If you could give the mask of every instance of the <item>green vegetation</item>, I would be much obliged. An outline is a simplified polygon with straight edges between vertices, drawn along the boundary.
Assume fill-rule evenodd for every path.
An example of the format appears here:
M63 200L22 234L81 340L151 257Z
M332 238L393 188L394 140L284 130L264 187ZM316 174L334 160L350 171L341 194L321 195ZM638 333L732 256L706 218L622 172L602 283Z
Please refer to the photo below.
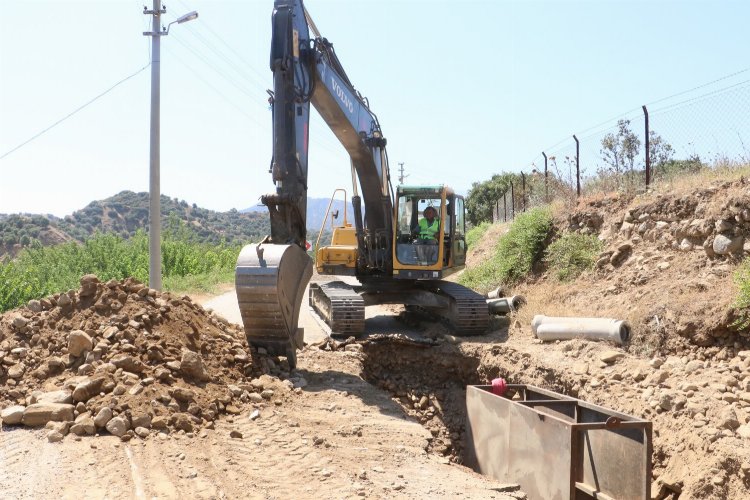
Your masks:
M478 225L473 227L469 230L468 230L465 238L467 246L470 248L478 242L491 226L490 222L483 222Z
M592 269L602 248L602 242L594 235L584 235L576 233L566 233L547 247L545 259L550 267L555 273L558 279L565 281L575 279L585 270Z
M740 318L732 325L744 329L750 328L750 257L745 259L734 273L734 281L738 288L738 293L733 305L738 310Z
M148 283L148 238L144 231L138 231L135 236L127 240L116 234L98 234L88 239L82 244L71 242L45 248L38 243L20 252L15 260L0 263L0 312L25 304L29 300L72 289L78 288L81 275L95 273L101 280L120 279L131 276L144 283ZM176 229L165 231L162 246L163 285L166 290L207 289L218 283L231 281L237 257L240 249L239 245L213 245L195 241L181 226Z
M537 208L518 216L506 234L500 238L495 254L489 261L478 267L468 269L460 276L460 282L464 285L477 290L483 291L488 290L501 284L509 284L518 282L529 274L542 255L545 242L552 227L552 216L548 209Z
M129 191L123 191L109 198L92 202L87 206L62 219L49 215L0 214L0 256L6 254L15 255L20 248L30 248L38 242L44 245L53 245L72 240L83 242L97 233L110 233L119 235L123 238L134 237L138 231L148 227L149 205L148 192L136 193ZM217 212L198 207L194 204L190 205L185 201L161 195L162 225L178 222L186 226L197 241L216 245L225 242L231 245L257 241L270 232L269 214L262 212L241 213L234 209L227 212Z

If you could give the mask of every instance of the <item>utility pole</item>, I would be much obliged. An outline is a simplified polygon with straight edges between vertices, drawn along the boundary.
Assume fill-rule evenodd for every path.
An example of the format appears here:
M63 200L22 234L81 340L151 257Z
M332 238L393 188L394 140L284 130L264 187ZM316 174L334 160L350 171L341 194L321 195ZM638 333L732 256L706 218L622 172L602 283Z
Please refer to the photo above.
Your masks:
M403 186L404 180L410 175L404 175L404 162L399 162L399 184Z
M161 0L153 0L153 8L149 11L145 5L142 13L152 16L152 32L143 32L143 36L150 36L152 45L151 60L151 97L150 120L150 147L149 218L149 287L156 290L162 290L161 247L160 249L161 233L160 204L160 38L168 34L170 25L176 23L180 24L198 18L198 13L194 11L184 15L174 21L164 30L161 26L161 16L166 13L166 7L161 6Z
M161 5L161 0L153 0L153 10L147 10L144 6L144 14L152 16L152 32L143 34L151 37L151 97L150 120L150 175L149 192L150 196L149 213L149 287L158 290L162 290L161 250L160 246L161 234L160 205L160 49L161 27L161 15L167 12Z

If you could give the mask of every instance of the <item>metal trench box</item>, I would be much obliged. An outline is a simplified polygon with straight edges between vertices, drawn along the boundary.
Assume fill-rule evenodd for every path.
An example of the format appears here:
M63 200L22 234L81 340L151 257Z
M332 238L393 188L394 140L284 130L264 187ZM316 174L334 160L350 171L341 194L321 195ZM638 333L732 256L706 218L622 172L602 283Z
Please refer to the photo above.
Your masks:
M466 450L466 464L478 472L501 481L519 484L530 499L556 500L611 499L650 499L652 442L652 426L651 422L532 386L509 384L505 397L492 394L490 385L468 386L466 394L467 415Z

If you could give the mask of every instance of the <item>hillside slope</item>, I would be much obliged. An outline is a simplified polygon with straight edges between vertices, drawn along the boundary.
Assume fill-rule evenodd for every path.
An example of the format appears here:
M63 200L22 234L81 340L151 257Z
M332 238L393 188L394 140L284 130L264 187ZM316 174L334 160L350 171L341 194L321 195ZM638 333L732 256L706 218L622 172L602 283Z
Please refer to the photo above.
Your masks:
M507 292L526 296L527 305L511 317L508 340L493 348L491 364L513 383L533 383L653 421L653 495L658 498L750 498L750 332L734 325L741 313L733 305L738 290L732 278L742 260L750 255L750 181L742 178L681 192L650 193L636 197L610 196L582 201L575 208L556 208L554 239L568 233L595 234L604 245L593 268L572 281L561 282L544 262L539 263L533 275ZM536 314L553 316L608 317L628 320L633 328L630 342L622 347L581 339L544 343L534 338L529 324ZM501 238L502 228L497 226L474 249L485 252ZM469 259L476 266L484 265L484 257Z
M23 247L30 245L33 240L37 240L43 245L51 245L73 240L82 241L96 232L116 233L124 237L132 236L139 230L144 230L148 227L149 205L149 194L144 192L123 191L103 200L93 201L83 208L61 219L51 215L14 214L10 215L0 215L0 255L7 254L14 255ZM224 241L231 243L245 243L258 240L270 232L268 216L262 213L241 213L234 209L227 212L218 212L199 207L195 204L161 195L162 227L166 230L182 225L200 242L217 243Z

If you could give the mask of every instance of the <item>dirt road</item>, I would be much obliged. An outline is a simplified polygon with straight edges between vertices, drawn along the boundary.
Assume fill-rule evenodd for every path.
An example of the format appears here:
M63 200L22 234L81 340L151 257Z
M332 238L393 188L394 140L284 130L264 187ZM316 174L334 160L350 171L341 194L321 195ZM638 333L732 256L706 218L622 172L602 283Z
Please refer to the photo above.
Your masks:
M434 434L406 415L401 406L386 392L361 379L363 354L355 351L326 352L309 346L299 354L297 376L305 380L297 390L280 383L274 389L283 396L249 406L240 414L220 418L213 428L194 433L155 433L146 438L123 442L114 436L78 437L70 434L60 443L48 443L45 430L4 427L0 435L0 488L2 498L21 499L56 498L417 498L454 497L508 499L504 487L427 450ZM399 328L399 324L379 310L370 310L366 328L371 331ZM302 314L309 342L326 337L325 328L307 310ZM228 293L207 304L232 320L233 293Z

